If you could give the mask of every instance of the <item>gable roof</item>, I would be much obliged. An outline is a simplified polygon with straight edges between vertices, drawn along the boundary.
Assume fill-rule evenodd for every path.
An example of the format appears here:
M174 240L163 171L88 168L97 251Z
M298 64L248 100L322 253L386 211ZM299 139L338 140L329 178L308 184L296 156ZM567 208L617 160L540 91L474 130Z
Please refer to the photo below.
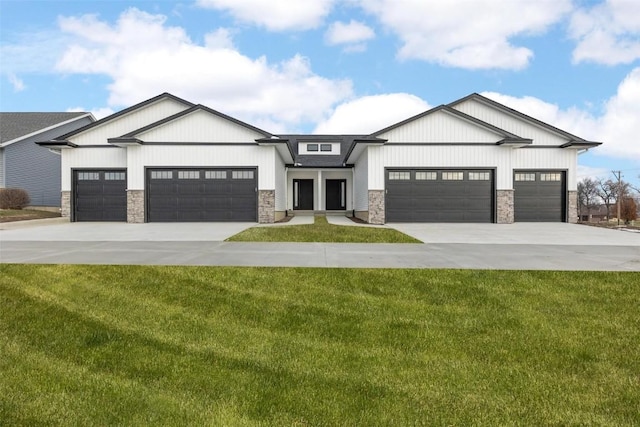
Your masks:
M114 120L133 111L154 103L164 98L172 99L189 107L195 106L190 102L166 92L159 95L108 116L95 122L70 132L55 139L54 141L62 141L70 137L81 133Z
M499 142L518 142L526 144L530 144L531 140L526 138L522 138L519 136L497 127L467 114L454 109L447 105L441 105L431 109L383 129L373 133L370 136L376 137L392 130L403 126L409 123L438 112L445 112L458 118L472 123L478 126L486 129L494 133L503 137L503 140Z
M180 112L138 129L121 136L120 138L127 139L131 139L140 134L170 122L197 111L204 111L256 132L267 138L274 136L270 133L246 123L232 117L219 112L203 105L199 104ZM108 141L114 140L115 141L119 139L119 138L113 138Z
M453 107L466 101L471 100L476 100L495 109L499 110L517 117L528 122L543 128L547 130L570 140L571 141L562 148L576 145L593 147L603 144L600 142L589 141L546 123L504 105L481 95L477 93L473 93L467 96L448 104L449 107Z
M93 114L86 112L2 112L0 115L0 145L5 146L21 140L44 132L85 117L89 117L94 121Z
M367 135L333 135L305 134L285 134L283 135L278 135L281 139L286 140L290 150L294 155L294 166L303 168L344 167L348 157L356 141L366 139ZM309 155L299 154L299 143L331 143L340 143L340 154L311 154Z

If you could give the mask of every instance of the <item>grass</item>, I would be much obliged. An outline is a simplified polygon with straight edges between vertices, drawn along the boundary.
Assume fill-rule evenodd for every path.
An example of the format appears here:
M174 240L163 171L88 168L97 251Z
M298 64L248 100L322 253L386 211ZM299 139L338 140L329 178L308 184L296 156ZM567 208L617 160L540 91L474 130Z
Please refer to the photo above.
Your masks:
M37 219L60 217L60 213L37 210L21 209L23 210L4 209L0 209L0 222L9 222L26 220Z
M234 425L582 425L615 426L640 424L640 275L636 273L476 271L470 270L401 270L32 265L0 265L0 425Z
M325 216L316 216L313 224L300 225L264 226L253 227L243 231L227 239L226 241L243 242L324 242L347 243L423 243L418 240L394 229L359 226L342 226L329 224Z

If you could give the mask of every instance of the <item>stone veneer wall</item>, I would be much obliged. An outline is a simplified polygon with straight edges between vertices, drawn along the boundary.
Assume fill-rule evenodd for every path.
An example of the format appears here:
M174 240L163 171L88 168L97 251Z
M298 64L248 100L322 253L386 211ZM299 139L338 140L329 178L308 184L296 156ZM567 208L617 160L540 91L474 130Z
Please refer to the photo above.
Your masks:
M145 209L144 194L144 190L127 190L127 223L144 223L145 219Z
M274 223L275 219L275 190L259 190L258 199L258 223Z
M514 222L514 190L497 190L496 194L497 200L496 206L497 210L497 224L510 224Z
M62 191L61 194L61 216L64 217L70 218L71 208L71 192L69 191Z
M568 191L568 223L578 223L578 196L577 191Z
M369 190L368 195L368 222L372 224L385 224L385 203L384 190Z

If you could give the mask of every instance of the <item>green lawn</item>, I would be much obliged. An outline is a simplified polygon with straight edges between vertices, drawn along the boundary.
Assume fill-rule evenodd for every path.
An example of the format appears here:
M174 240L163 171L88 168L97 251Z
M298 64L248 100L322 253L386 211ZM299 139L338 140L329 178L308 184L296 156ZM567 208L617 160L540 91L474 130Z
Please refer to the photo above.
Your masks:
M422 243L422 242L394 229L359 226L342 226L329 224L325 216L316 216L314 224L302 225L259 226L250 228L227 239L227 241L244 242L324 242L347 243Z
M22 221L23 220L38 219L47 218L60 217L60 213L56 212L52 212L37 210L24 209L20 210L6 209L0 209L0 222Z
M0 425L349 425L589 425L608 426L640 425L640 273L478 271L459 270L311 269L120 266L14 265L0 264Z

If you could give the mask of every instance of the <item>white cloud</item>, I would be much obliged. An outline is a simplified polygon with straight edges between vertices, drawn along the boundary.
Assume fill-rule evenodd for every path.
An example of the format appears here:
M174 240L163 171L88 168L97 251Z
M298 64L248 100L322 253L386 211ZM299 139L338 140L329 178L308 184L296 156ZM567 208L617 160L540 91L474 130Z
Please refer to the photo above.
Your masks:
M101 108L91 109L89 112L94 116L96 120L99 120L110 115L116 113L113 109L106 107ZM66 110L68 112L87 112L87 109L80 107L74 107Z
M589 9L578 9L572 16L569 28L569 34L571 38L577 41L577 45L573 52L573 61L577 63L585 61L590 61L610 65L630 63L640 58L640 2L636 0L608 0Z
M338 22L334 22L325 33L325 41L330 45L345 45L345 51L352 52L357 52L366 50L366 46L365 42L375 37L375 32L368 26L363 23L353 20L348 23Z
M60 19L60 29L76 37L76 44L68 48L56 66L59 72L78 74L101 74L111 77L109 106L128 106L166 91L194 102L201 103L251 123L274 123L280 129L295 130L303 123L323 120L336 104L352 96L351 81L327 79L313 73L307 59L298 55L279 63L269 63L265 57L249 58L234 49L229 31L223 29L207 34L204 45L195 44L182 28L165 26L165 16L149 14L133 8L122 13L113 26L90 15Z
M606 101L602 115L597 117L585 111L575 107L563 110L557 106L532 97L517 98L490 92L482 94L489 98L529 115L535 118L586 139L604 143L595 150L593 154L640 162L640 106L640 67L633 70L620 84L616 94Z
M611 173L610 169L605 168L585 166L586 165L578 165L577 170L577 180L579 181L585 178L590 178L594 179L607 178Z
M328 119L318 124L314 131L315 134L369 134L425 111L430 108L426 102L416 96L404 93L395 93L362 97L339 105Z
M358 0L363 8L376 16L388 28L399 36L403 43L399 53L400 59L420 59L449 66L473 69L522 69L528 65L534 53L526 47L512 45L510 39L516 36L527 36L542 33L555 23L561 20L565 14L571 10L571 0L542 1L520 0L476 0L463 3L445 0L431 1L407 0L400 2L396 0Z
M237 20L264 27L271 31L306 30L316 28L321 25L324 19L329 14L335 0L207 0L196 0L199 7L228 11Z
M18 92L23 91L26 87L23 81L13 73L9 73L7 77L9 81L13 87L14 92Z

